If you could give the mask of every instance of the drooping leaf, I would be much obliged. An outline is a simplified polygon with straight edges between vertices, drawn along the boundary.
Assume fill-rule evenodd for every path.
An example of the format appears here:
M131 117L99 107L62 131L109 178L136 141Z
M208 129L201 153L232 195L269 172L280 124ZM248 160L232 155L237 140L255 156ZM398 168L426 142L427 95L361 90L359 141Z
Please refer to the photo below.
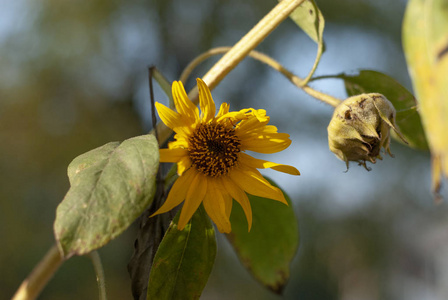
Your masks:
M310 79L314 73L317 67L319 62L322 55L325 50L325 46L323 38L323 33L325 25L325 21L323 16L320 10L316 4L314 0L306 0L297 8L290 14L290 18L314 41L318 44L317 55L312 69L304 80L302 84L305 85Z
M431 152L433 164L433 189L438 192L442 175L448 176L448 75L448 2L444 0L412 0L408 3L403 24L403 43L405 54L414 88L419 104L419 112L421 116Z
M422 150L427 150L428 148L425 135L417 109L417 103L415 97L405 88L394 79L382 73L371 70L360 70L357 75L351 75L341 74L333 77L343 79L348 96L352 96L364 93L379 93L384 95L394 106L397 112L396 118L396 122L401 132L408 142L408 146ZM392 135L397 141L402 142L400 138L396 136L395 132L391 131Z
M318 44L322 39L322 34L324 27L324 21L323 16L321 12L314 1L315 0L306 0L297 8L290 14L290 18L314 41Z
M214 263L216 252L216 240L213 226L202 205L194 214L189 224L180 232L177 228L179 213L171 224L162 241L156 254L149 278L147 299L155 299L159 300L172 299L199 299L200 296L206 284Z
M298 248L299 242L299 236L298 223L293 210L292 204L288 196L285 193L289 206L274 200L248 195L251 203L253 215L253 223L250 233L248 230L246 218L242 209L239 205L234 205L232 211L230 219L232 226L232 232L226 235L228 239L234 248L241 262L256 279L268 288L276 293L281 293L289 277L289 270L290 264ZM270 182L275 185L271 180Z
M57 208L54 229L56 240L63 256L69 257L75 254L82 255L103 246L122 232L145 210L152 201L155 190L155 177L158 170L159 156L158 145L153 135L145 135L126 140L120 144L116 142L110 143L80 155L71 162L68 168L68 174L71 186L65 197Z

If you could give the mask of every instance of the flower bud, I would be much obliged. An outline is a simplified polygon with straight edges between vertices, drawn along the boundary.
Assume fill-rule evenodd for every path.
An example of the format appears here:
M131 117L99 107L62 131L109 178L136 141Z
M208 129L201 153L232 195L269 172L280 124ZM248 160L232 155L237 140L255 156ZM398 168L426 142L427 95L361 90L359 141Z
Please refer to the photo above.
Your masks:
M376 159L382 159L379 149L384 148L389 155L393 157L390 151L390 129L391 127L406 144L407 142L397 128L395 122L396 111L391 102L382 95L375 93L369 94L362 94L348 98L336 107L329 125L328 129L329 149L340 159L346 162L348 171L349 165L349 161L355 161L367 169L366 162L376 163Z

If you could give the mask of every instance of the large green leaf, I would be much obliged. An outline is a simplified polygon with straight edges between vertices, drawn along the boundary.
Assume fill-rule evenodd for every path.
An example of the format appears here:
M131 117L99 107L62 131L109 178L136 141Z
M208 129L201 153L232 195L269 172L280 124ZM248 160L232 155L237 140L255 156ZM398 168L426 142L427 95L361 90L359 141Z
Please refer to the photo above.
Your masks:
M417 109L417 103L415 97L405 88L395 80L387 75L376 71L368 70L362 70L356 75L348 75L342 74L333 77L343 79L344 81L347 93L350 96L358 95L364 93L379 93L384 95L394 106L397 112L396 119L396 123L403 135L406 139L411 147L423 150L427 150L428 148L425 135ZM393 137L398 141L403 142L392 130L391 132Z
M448 0L412 0L408 2L403 25L403 44L408 66L416 95L419 102L419 112L421 116L431 152L433 164L433 177L434 183L433 188L437 191L440 187L442 173L448 176L448 74Z
M233 246L242 263L256 279L271 290L277 293L281 293L289 277L289 267L291 262L297 251L299 243L299 236L298 223L293 210L292 204L288 196L285 193L289 206L274 200L248 195L251 203L253 215L253 222L251 232L248 231L246 218L242 209L239 205L234 205L231 215L232 232L226 236Z
M325 25L325 21L323 16L321 12L316 4L314 0L306 0L297 8L290 14L290 18L314 41L318 44L317 55L312 69L304 80L302 84L305 85L310 79L314 73L317 67L321 57L325 49L323 37L323 33Z
M177 224L180 212L176 216L165 235L156 254L149 278L147 299L167 300L178 299L199 299L200 296L207 282L214 263L216 252L216 243L215 232L210 220L202 206L201 206L193 216L189 224L180 232L177 228Z
M65 197L57 209L54 230L58 246L63 256L68 257L74 254L81 255L85 254L104 245L124 231L148 206L152 201L155 190L155 178L158 170L159 156L158 145L153 135L145 135L126 140L120 144L116 142L112 142L83 154L74 159L68 167L68 174L71 186Z

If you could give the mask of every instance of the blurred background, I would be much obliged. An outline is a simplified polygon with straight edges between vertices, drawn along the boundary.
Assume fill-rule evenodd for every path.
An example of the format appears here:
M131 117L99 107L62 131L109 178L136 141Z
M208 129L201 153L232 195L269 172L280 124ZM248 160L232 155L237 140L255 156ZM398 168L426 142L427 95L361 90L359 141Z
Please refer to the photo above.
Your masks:
M23 280L54 242L52 227L56 208L69 187L65 169L74 157L111 141L120 141L151 130L147 67L154 64L170 80L176 80L185 66L196 56L212 47L233 45L277 3L273 0L126 0L55 1L51 0L0 0L0 174L0 299L9 299ZM354 163L346 174L345 162L340 161L328 150L326 130L333 108L319 102L299 90L274 71L252 59L246 59L212 92L216 103L229 102L232 110L248 107L265 108L279 131L290 133L293 143L285 152L268 157L272 161L294 165L302 172L299 178L267 171L263 173L276 180L291 197L300 224L301 246L291 267L291 276L282 296L272 294L255 281L241 265L225 239L218 235L218 254L215 266L201 299L419 299L448 299L448 224L446 203L435 205L430 190L430 158L428 153L412 150L394 141L391 146L395 159L387 156L368 172ZM401 46L401 24L407 0L316 0L326 20L325 34L326 49L316 74L324 75L368 69L384 72L412 90ZM307 74L315 58L316 46L291 20L287 20L256 49L272 56L301 77ZM97 290L93 268L86 257L74 257L62 265L39 299L97 299ZM130 281L126 267L132 254L136 228L132 226L118 238L99 251L105 268L109 299L131 299ZM312 83L315 88L340 98L346 97L342 83L336 79ZM200 77L218 60L217 56L201 65L187 83L187 88L193 87L195 77ZM158 88L155 99L162 102L167 99Z

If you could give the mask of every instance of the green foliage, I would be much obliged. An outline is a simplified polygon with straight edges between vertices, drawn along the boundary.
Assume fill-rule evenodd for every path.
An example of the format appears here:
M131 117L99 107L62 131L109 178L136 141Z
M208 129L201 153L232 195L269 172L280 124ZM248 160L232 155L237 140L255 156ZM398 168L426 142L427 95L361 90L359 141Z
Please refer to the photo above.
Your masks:
M317 43L321 42L323 38L322 35L324 27L324 21L323 16L316 4L313 0L307 0L302 3L299 7L294 10L290 17L311 39Z
M159 300L172 299L199 299L200 296L206 284L214 263L216 252L216 241L214 228L208 216L202 206L194 214L189 224L181 231L177 229L177 223L180 215L180 211L171 224L162 241L156 254L149 278L148 287L147 299L155 299Z
M282 203L269 199L248 195L251 203L253 214L253 223L251 231L248 232L246 218L242 209L239 205L234 205L230 219L232 226L232 232L226 236L232 244L242 263L255 278L269 289L277 293L281 293L289 277L289 266L298 248L299 242L299 236L298 223L294 213L290 198L285 193L285 197L289 205L288 207ZM276 186L275 182L270 183Z
M317 55L312 69L304 80L303 85L309 81L317 67L319 62L322 55L325 50L325 46L323 38L323 33L325 25L325 21L323 16L321 12L314 1L315 0L306 0L297 8L291 13L290 17L310 38L318 44Z
M56 240L63 256L69 257L74 254L82 255L103 246L122 232L146 209L153 199L155 188L155 177L157 173L159 160L158 145L153 135L146 135L128 139L121 143L112 142L83 154L74 159L68 167L68 174L71 186L64 199L57 208L54 229Z

